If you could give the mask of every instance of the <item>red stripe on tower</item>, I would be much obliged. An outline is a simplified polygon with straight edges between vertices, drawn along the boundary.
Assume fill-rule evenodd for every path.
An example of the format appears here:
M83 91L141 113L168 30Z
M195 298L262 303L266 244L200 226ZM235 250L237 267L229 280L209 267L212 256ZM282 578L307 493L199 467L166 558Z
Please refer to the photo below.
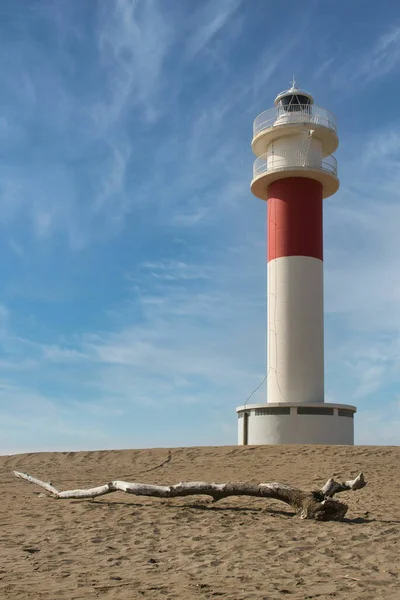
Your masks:
M293 177L272 182L268 188L268 261L287 256L305 256L323 259L323 209L322 202L323 188L321 183L312 179L297 177Z

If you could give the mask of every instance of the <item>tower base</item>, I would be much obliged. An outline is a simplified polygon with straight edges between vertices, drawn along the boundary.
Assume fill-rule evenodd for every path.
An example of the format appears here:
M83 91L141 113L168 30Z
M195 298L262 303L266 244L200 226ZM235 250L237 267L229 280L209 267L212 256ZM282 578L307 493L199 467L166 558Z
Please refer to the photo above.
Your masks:
M354 445L354 415L356 411L356 407L350 405L322 403L306 404L278 403L268 403L241 406L236 409L238 416L238 445L297 444L348 445Z

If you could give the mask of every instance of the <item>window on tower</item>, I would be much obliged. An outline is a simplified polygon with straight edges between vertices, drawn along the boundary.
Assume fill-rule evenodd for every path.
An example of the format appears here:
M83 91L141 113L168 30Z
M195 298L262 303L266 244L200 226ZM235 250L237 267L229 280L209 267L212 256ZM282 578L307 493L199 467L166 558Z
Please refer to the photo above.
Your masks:
M284 110L286 112L297 112L301 111L305 112L310 113L310 109L311 105L310 98L304 95L298 94L288 94L280 99L279 104Z

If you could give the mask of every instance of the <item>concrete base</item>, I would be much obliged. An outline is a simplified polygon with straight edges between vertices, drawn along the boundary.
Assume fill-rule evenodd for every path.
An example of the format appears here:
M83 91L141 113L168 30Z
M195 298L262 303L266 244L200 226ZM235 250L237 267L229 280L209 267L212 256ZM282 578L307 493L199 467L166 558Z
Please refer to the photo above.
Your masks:
M274 403L267 403L241 406L236 409L238 416L238 445L294 444L354 445L354 414L357 408L350 405L322 403L308 404Z

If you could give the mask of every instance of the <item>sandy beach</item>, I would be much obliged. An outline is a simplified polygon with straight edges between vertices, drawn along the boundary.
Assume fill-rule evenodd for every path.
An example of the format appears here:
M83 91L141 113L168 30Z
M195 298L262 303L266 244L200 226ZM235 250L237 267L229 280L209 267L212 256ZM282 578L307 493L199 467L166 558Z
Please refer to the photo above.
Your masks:
M240 600L332 598L353 600L400 599L400 498L398 488L400 477L400 447L271 446L267 447L217 447L29 454L0 457L1 512L0 553L0 599L82 600L90 598L129 600L138 598L182 600L217 598ZM207 496L172 499L141 498L118 493L94 500L56 500L42 495L39 488L12 476L12 469L23 471L47 481L62 490L101 484L113 479L172 484L182 480L287 482L306 490L320 488L331 475L339 480L348 479L363 470L368 484L362 491L341 493L340 498L350 506L345 522L320 522L301 520L287 505L275 501L242 497L223 500L214 505Z

